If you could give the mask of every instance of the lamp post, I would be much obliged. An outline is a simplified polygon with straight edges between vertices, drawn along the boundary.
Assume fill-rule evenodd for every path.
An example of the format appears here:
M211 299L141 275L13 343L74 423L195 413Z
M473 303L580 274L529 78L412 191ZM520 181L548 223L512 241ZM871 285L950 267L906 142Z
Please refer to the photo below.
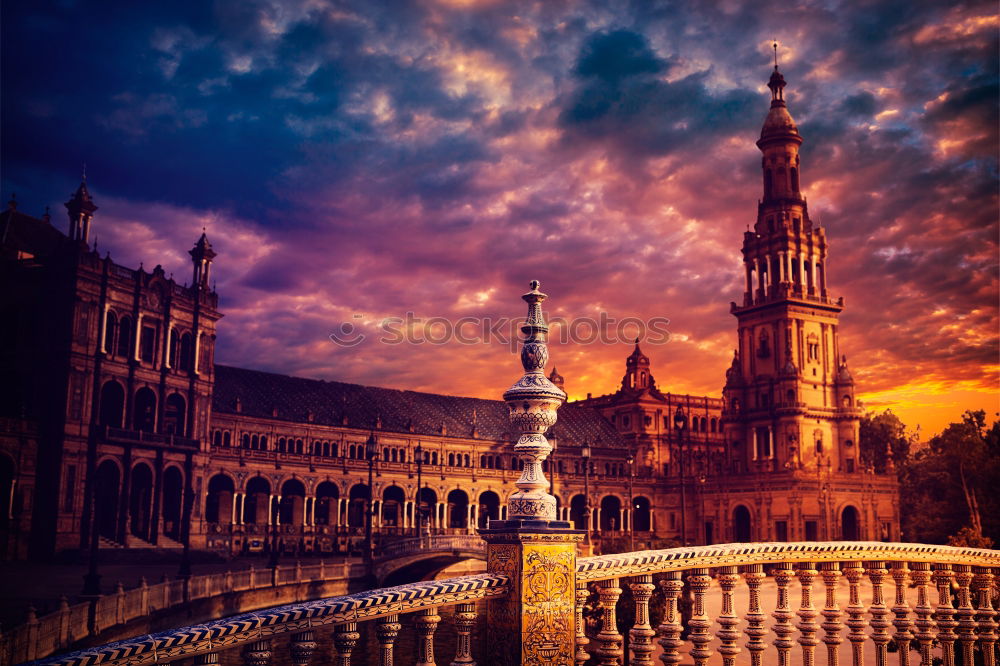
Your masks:
M557 437L553 434L547 434L547 438L552 448L548 458L549 462L550 480L550 484L549 493L554 496L555 491L556 462L555 457L557 449Z
M686 493L685 470L684 460L685 460L684 432L687 426L687 418L682 408L678 408L674 417L674 426L677 433L677 437L680 460L681 504L682 513L681 517L682 545L687 546L686 511Z
M421 501L422 479L423 450L419 441L415 451L417 463L417 486L415 506L416 519L417 523L416 535L421 537L423 530L423 511Z
M370 574L374 563L374 552L373 533L374 509L373 472L378 453L377 439L372 431L365 445L365 452L368 463L368 491L369 495L366 515L365 536L365 546L364 557L369 569Z
M629 552L635 552L634 526L634 516L635 506L633 493L634 473L634 464L635 460L633 452L630 451L627 458L627 462L629 466L629 482L628 486L629 508Z
M585 442L581 448L581 457L583 458L584 466L585 494L585 505L584 509L585 519L585 542L589 550L591 543L590 537L591 525L591 512L589 486L589 472L590 466L591 448L589 444Z

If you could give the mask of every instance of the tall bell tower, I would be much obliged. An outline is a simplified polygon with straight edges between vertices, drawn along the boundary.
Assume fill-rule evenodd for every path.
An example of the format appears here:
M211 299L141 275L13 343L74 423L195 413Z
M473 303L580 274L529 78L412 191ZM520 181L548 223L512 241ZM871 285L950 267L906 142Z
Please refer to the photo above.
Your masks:
M828 295L826 269L828 246L824 229L813 224L801 189L799 148L803 141L783 96L786 84L776 62L769 81L772 101L757 144L762 153L763 192L753 229L745 232L742 249L745 271L745 289L742 305L731 304L731 310L738 320L738 345L724 391L729 455L735 469L747 472L775 472L785 470L822 470L828 473L856 471L859 412L855 404L854 385L838 343L838 320L844 301Z

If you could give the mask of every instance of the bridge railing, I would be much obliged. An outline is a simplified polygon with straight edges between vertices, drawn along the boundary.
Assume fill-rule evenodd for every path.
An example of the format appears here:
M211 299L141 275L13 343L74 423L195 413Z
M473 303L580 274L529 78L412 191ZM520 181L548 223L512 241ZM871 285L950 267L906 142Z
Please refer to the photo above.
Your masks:
M332 645L336 665L349 666L356 655L361 663L392 664L400 614L416 612L417 664L434 665L434 644L440 606L455 606L456 656L452 664L470 664L476 600L492 598L490 610L510 608L510 601L569 598L575 611L575 627L549 627L539 618L546 642L534 654L573 654L574 664L621 665L628 649L631 665L676 664L689 658L698 666L719 662L731 666L745 649L752 665L799 662L814 665L817 648L826 652L828 664L839 665L842 645L853 665L862 666L868 652L882 666L893 648L901 666L909 665L911 647L918 652L920 666L979 662L994 666L997 641L996 578L1000 564L999 551L930 545L871 542L729 544L637 552L577 559L575 575L525 578L517 581L495 573L381 589L364 593L280 607L113 644L39 662L63 666L168 662L194 656L200 664L218 663L218 652L242 648L244 664L260 666L271 662L271 637L292 633L288 648L292 663L306 664L317 649L317 628L333 624ZM354 655L359 638L357 622L376 621L377 652ZM483 640L497 641L497 633L519 624L491 616ZM487 663L510 663L492 641ZM653 619L650 603L654 596L663 618ZM622 632L618 617L635 618ZM596 609L587 607L596 592Z
M321 561L315 563L266 568L192 576L186 580L176 579L149 584L142 578L138 586L127 590L119 583L116 591L93 600L70 605L64 596L57 610L39 618L33 608L29 608L26 624L4 631L0 637L0 664L17 663L46 656L114 627L124 625L152 614L195 601L235 593L272 588L276 586L356 578L365 574L364 566L345 562L332 564Z
M383 543L377 552L376 558L380 560L399 558L408 555L432 551L452 551L485 552L485 544L479 535L432 535L421 537L409 538Z
M317 650L316 629L332 626L337 665L349 666L360 637L358 622L374 622L378 643L377 663L392 664L395 640L401 630L400 615L415 614L417 662L423 664L435 664L434 639L441 617L437 612L444 607L455 607L456 663L471 663L471 635L476 619L476 601L507 594L510 582L504 575L481 574L442 581L427 581L309 602L286 605L152 635L143 636L36 662L40 664L71 666L95 664L154 664L194 658L196 664L217 664L221 651L239 649L246 664L261 665L271 663L272 640L288 634L291 663L308 664ZM360 655L359 663L370 663L369 655Z

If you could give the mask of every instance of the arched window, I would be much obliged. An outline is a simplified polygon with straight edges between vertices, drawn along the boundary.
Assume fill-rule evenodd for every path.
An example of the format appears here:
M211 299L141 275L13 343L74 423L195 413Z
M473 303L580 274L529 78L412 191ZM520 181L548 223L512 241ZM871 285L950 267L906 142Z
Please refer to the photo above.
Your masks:
M177 330L172 328L169 337L169 342L168 357L169 365L173 368L177 368L177 361L179 350L179 344L180 344Z
M752 541L752 525L750 512L744 505L740 505L735 508L733 515L734 533L734 541L740 543L746 543Z
M174 393L167 397L163 426L163 431L168 434L174 434L182 437L186 436L186 404L184 399L181 395Z
M251 439L249 433L244 433L241 439L242 449L251 449Z
M259 447L259 438L257 434L253 434L251 438L251 444L250 448L253 450L257 450Z
M114 312L109 310L106 314L105 327L104 352L108 354L113 354L115 349L115 341L117 329L117 318Z
M260 440L260 449L265 451L268 450L267 443L267 436L265 435L261 435Z
M133 425L135 430L147 432L155 432L156 418L156 396L152 389L148 387L143 387L136 392L134 400Z
M119 321L118 327L117 346L117 356L125 359L129 358L129 354L131 349L132 331L132 323L130 317L124 315Z
M179 360L178 369L188 371L192 369L193 351L193 338L190 332L186 332L181 337L179 349Z
M231 434L229 430L223 432L223 447L231 447Z
M772 173L770 169L764 169L764 189L765 199L772 197L773 180Z
M102 387L100 399L100 424L121 429L123 423L125 399L125 393L123 387L117 381L109 381Z
M799 193L799 180L798 169L794 167L790 168L791 180L791 186L793 193Z

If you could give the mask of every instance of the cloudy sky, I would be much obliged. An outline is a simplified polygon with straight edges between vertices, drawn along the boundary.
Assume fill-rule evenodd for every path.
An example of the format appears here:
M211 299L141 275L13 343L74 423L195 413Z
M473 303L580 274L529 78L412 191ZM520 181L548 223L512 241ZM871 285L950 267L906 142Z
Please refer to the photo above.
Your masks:
M93 227L100 248L125 265L161 265L183 282L191 276L187 253L204 225L219 255L214 266L223 312L217 361L253 368L385 386L496 398L519 374L518 363L502 343L387 344L381 322L388 317L448 318L521 316L528 279L540 279L552 317L669 318L670 342L644 345L662 390L719 395L736 337L728 302L742 298L741 234L754 220L761 182L756 138L767 110L772 39L777 39L789 106L803 136L802 177L812 219L828 229L830 292L845 297L841 342L868 406L893 409L926 437L970 407L998 411L998 22L995 4L881 0L866 2L564 2L448 1L347 3L318 0L131 2L12 0L2 6L2 194L16 193L22 210L40 215L47 204L62 225L62 203L79 181L82 162L99 209ZM552 357L574 398L616 389L630 345L568 342L553 344ZM366 339L352 348L333 344L330 333Z

